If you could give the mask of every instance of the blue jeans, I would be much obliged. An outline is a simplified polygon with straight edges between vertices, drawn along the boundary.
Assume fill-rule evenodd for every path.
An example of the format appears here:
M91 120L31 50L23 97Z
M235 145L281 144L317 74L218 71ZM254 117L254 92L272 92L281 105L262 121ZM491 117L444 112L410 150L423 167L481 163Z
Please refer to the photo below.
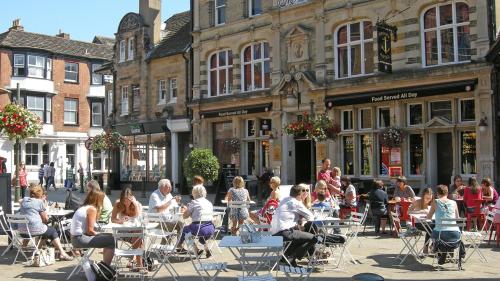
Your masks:
M433 230L432 234L432 238L436 240L438 239L447 242L452 242L459 241L461 238L461 232L459 231L439 231ZM441 232L440 236L439 233L439 232Z
M54 176L49 176L47 179L47 183L46 188L48 189L52 186L54 186L55 189L55 187Z

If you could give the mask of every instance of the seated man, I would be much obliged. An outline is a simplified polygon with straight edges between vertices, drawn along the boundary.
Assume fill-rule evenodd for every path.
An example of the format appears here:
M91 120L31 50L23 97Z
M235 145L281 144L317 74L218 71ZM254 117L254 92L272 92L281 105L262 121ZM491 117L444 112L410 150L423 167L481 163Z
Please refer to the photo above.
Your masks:
M153 192L150 197L149 202L149 213L155 213L170 214L172 209L175 207L179 207L180 200L180 196L173 197L171 193L172 187L169 179L161 179L158 183L158 189ZM179 235L183 227L181 222L173 222L166 222L165 224L168 231L176 230Z
M302 259L309 250L312 249L317 241L316 237L311 233L303 231L303 227L297 223L302 219L312 221L314 218L313 214L303 205L303 199L308 196L308 186L304 184L300 184L292 187L290 191L290 196L282 200L276 210L271 223L271 232L276 236L282 236L285 241L291 241L291 244L286 251L285 254L292 266L297 266L296 259Z

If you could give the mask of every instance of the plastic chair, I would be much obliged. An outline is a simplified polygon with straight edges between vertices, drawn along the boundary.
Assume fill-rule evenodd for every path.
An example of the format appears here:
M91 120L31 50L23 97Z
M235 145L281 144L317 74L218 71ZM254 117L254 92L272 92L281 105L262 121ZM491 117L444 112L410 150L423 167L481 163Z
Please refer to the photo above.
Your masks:
M410 221L409 208L412 203L412 202L407 200L403 200L399 203L400 205L400 211L399 216L401 221Z
M496 216L500 215L500 209L494 207L491 211L493 216L491 221L490 222L488 230L489 232L489 237L488 244L490 244L493 232L495 232L496 242L496 247L499 247L500 241L500 222L495 222L495 216ZM485 225L486 223L488 221L485 221Z
M481 210L484 200L480 199L476 199L475 201L474 199L474 211L471 213L467 212L466 215L466 219L467 219L466 224L466 228L469 232L471 224L473 218L479 219L478 220L477 225L482 225L485 219L485 215Z

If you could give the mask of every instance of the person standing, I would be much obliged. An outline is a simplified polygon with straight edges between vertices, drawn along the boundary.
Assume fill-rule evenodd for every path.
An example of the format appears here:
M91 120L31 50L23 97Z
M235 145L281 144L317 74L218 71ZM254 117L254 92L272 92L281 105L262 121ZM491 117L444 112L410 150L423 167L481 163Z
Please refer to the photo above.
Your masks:
M49 163L45 163L44 166L44 177L45 185L45 189L48 190L48 182L49 168L49 166L50 168Z
M19 168L19 182L21 189L21 198L24 198L26 193L26 190L28 186L27 179L27 175L26 168L24 162L21 162L21 164Z
M83 193L84 187L83 189L84 185L84 169L81 162L79 162L79 166L78 170L79 178L81 193Z
M0 156L0 175L3 174L7 173L6 163L7 159L3 157Z
M330 171L330 167L331 163L330 159L326 158L322 160L322 167L320 171L318 172L317 177L317 181L322 180L324 180L327 184L328 189L331 194L341 194L340 183L336 181L332 178L332 172Z
M55 175L55 171L54 162L51 162L47 170L47 184L46 189L48 190L53 186L54 186L54 190L56 190L55 182L54 179Z
M40 166L38 173L39 181L39 185L42 186L43 186L44 180L44 165L43 162Z

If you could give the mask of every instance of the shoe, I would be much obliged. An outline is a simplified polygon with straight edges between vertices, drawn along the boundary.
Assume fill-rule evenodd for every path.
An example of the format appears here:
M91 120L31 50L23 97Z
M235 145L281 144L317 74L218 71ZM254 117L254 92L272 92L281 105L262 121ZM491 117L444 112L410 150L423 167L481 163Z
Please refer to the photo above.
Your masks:
M207 250L206 253L206 257L207 259L211 257L212 255L211 251L209 250Z
M61 255L59 258L60 261L73 261L74 258L68 255Z
M185 249L181 248L179 249L180 248L176 249L176 253L181 254L186 254L189 252Z
M201 254L205 251L203 250L198 250L197 255L197 256L201 256Z
M291 261L290 259L290 265L293 267L299 267L296 261L296 259L292 259Z

